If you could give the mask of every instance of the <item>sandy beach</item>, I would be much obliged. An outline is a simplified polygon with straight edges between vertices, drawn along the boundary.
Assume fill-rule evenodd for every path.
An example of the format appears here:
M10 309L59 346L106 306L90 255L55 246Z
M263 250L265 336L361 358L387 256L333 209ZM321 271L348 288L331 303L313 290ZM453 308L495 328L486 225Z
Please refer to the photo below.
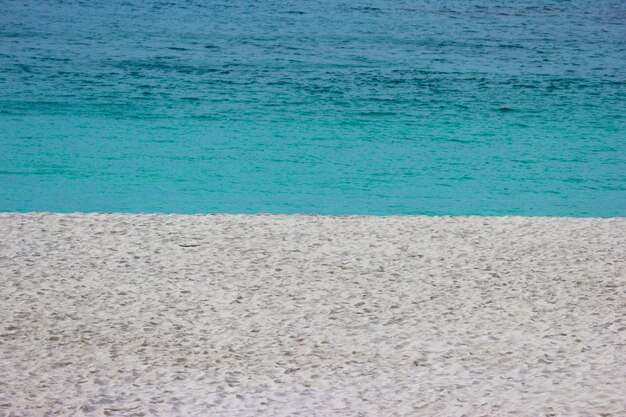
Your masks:
M0 213L0 416L310 416L537 416L626 416L626 219L527 218L523 217L341 217L270 215L172 215Z

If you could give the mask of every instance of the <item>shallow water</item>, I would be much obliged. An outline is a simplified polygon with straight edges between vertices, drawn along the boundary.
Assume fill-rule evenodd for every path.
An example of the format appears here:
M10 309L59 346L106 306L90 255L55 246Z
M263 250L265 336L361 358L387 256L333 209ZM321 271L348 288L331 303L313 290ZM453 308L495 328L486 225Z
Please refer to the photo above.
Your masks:
M130 0L105 2L3 1L0 16L0 211L78 211L384 214L626 216L626 4L622 1L450 1L292 2L196 1L144 2Z

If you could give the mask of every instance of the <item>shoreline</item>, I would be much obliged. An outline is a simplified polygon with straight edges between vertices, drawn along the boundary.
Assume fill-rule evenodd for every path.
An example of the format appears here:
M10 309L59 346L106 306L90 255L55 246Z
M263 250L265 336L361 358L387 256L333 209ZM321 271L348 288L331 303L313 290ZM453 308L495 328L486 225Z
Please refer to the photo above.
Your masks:
M487 216L335 216L300 214L168 214L0 212L0 357L0 415L145 415L270 416L307 415L368 416L391 415L626 415L626 302L626 218Z
M308 217L331 218L456 218L460 219L473 218L493 218L506 219L513 218L536 219L566 219L613 220L626 219L626 216L596 217L588 216L514 215L482 215L478 214L462 215L441 215L419 214L387 214L383 215L369 214L329 214L307 213L274 213L270 212L248 213L228 213L224 212L216 213L180 213L158 212L83 212L79 211L69 212L39 211L0 211L0 216L5 215L47 215L70 216L187 216L191 217L216 216L273 217Z

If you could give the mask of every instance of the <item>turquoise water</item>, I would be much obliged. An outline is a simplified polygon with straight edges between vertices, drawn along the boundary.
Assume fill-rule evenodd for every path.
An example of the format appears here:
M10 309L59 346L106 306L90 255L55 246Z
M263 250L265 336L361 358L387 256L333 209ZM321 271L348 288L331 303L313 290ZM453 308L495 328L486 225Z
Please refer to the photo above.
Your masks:
M626 3L622 1L372 1L366 2L244 1L33 1L2 1L0 9L0 211L73 211L382 214L626 216Z

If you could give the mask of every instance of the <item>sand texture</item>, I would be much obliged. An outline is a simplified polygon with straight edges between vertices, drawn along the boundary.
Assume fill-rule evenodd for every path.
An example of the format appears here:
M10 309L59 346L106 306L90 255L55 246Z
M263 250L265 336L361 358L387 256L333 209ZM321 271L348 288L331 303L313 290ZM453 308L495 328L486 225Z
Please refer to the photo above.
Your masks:
M626 219L589 219L497 217L339 217L264 215L168 215L0 213L0 416L113 415L136 416L447 416L626 415Z

